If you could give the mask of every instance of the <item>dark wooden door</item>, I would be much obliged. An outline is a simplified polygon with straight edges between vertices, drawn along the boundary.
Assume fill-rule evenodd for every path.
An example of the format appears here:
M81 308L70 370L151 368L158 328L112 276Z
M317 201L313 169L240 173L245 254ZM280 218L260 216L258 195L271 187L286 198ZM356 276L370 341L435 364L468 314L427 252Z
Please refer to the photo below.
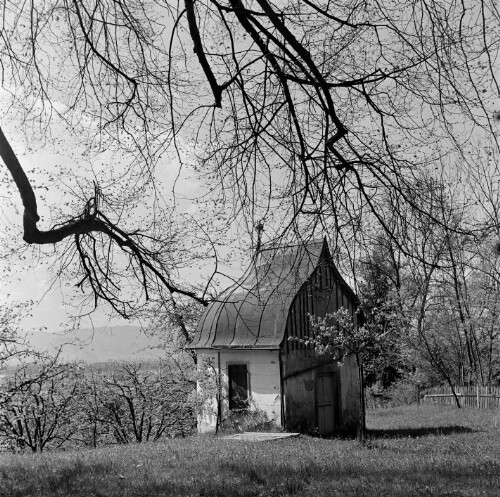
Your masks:
M335 432L337 404L337 387L334 373L323 373L317 375L316 390L316 401L317 425L319 433L323 435L329 435Z

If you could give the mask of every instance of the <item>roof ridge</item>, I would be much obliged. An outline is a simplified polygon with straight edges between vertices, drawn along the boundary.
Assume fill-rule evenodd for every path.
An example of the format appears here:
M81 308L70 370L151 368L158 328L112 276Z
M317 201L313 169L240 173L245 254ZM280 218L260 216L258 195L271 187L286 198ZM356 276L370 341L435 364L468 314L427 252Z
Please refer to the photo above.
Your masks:
M294 243L292 243L285 245L278 245L270 247L265 248L265 243L263 246L260 250L260 252L283 249L299 247L307 247L308 245L312 245L323 244L325 240L325 238L320 238L322 239L316 238L318 239L313 239L310 241L298 243L292 244Z

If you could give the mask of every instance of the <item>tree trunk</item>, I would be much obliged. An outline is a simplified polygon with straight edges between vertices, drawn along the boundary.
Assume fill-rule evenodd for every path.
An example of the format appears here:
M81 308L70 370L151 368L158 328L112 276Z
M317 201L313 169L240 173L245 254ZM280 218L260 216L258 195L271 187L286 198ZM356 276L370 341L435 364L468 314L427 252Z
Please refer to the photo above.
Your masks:
M456 403L457 408L461 408L460 399L459 399L454 387L453 382L452 382L450 377L448 376L447 375L446 379L450 387Z
M363 372L363 368L362 359L359 353L355 354L356 358L356 362L358 371L359 387L359 412L357 428L357 441L363 444L365 442L366 432L365 405L364 385Z

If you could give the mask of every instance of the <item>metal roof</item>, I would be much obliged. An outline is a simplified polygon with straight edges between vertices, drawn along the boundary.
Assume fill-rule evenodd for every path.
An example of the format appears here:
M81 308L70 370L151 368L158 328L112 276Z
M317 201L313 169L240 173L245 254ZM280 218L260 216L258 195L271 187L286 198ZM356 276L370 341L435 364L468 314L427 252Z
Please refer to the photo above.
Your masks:
M208 306L198 324L194 338L189 347L194 349L219 348L279 349L284 336L290 306L301 287L313 273L322 256L331 259L326 240L306 244L262 250L240 281L221 294L215 302ZM351 291L335 268L336 274L341 282Z

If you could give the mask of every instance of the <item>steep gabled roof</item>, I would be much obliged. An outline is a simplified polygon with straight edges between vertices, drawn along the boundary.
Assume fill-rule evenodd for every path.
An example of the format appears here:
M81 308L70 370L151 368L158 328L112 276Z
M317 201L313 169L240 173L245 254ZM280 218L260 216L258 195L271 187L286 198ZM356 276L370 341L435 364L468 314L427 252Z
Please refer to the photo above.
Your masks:
M319 263L321 257L331 258L326 240L300 245L263 250L240 281L221 294L218 299L207 308L198 324L194 339L189 347L194 349L203 348L234 348L279 349L284 336L288 313L293 300L302 286L312 274ZM336 269L334 270L344 285L348 287Z

